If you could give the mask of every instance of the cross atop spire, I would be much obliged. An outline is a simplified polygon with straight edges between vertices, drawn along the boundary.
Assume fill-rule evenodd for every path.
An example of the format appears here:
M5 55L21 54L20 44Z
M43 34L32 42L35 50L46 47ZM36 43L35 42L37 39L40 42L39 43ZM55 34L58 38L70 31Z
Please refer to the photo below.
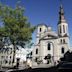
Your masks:
M62 0L60 0L60 4L62 4Z
M66 22L64 14L64 8L63 10L62 0L60 0L60 4L61 2L60 7L59 16L59 20L58 24L60 24L64 22Z
M60 8L60 12L58 12L62 15L64 15L63 5L61 3Z

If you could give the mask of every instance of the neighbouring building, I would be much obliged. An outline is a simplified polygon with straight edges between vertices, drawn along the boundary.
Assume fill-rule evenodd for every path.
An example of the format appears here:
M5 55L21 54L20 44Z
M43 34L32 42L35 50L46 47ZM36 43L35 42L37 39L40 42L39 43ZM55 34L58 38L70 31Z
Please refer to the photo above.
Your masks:
M28 57L30 54L33 48L22 48L21 46L18 46L18 50L16 50L16 55L15 55L15 64L17 62L17 59L19 59L19 65L22 66L24 65L24 63L27 63L28 60L31 60L30 57ZM27 57L28 57L28 58Z
M4 46L0 47L0 66L3 67L12 67L16 65L17 63L17 59L19 59L19 65L22 66L23 66L24 62L28 61L27 60L27 56L32 50L32 48L22 48L21 46L17 46L17 48L15 54L15 60L13 64L13 58L14 48L12 44L7 45L9 44L5 44Z
M10 67L14 64L12 63L13 59L13 45L6 45L1 48L0 49L0 66L3 67Z
M32 62L36 64L37 63L38 65L39 62L45 64L43 63L47 64L45 63L50 64L57 64L55 63L59 62L60 58L70 49L69 42L69 35L68 28L68 24L65 18L64 13L63 7L64 6L60 5L59 18L57 26L57 32L53 31L51 27L46 25L47 24L39 24L37 27L36 41L34 49L33 48Z

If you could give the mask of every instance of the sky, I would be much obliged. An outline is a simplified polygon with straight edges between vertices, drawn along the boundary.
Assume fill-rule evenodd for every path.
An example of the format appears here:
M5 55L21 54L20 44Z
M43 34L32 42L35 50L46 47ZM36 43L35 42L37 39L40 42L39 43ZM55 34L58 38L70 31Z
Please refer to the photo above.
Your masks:
M34 26L36 26L38 24L43 23L47 25L52 27L52 30L57 31L57 25L59 17L59 10L60 4L60 0L19 0L21 1L20 5L21 3L21 7L22 5L25 9L25 14L24 15L28 17L28 21ZM67 21L69 28L69 34L70 38L69 36L70 40L70 46L72 46L71 43L72 45L72 0L62 0L62 2L65 14L65 17ZM18 0L0 0L0 2L13 8L15 8L15 6ZM36 36L34 31L33 37L33 41L34 43L36 38L34 37Z

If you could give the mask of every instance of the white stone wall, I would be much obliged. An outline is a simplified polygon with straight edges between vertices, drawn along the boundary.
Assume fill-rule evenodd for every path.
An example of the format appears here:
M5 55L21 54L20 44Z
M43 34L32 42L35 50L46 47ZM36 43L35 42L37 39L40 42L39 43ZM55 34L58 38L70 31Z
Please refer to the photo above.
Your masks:
M32 52L32 61L34 62L36 57L39 57L40 56L39 52L40 52L39 48L40 49L39 45L36 45ZM36 49L38 49L38 54L36 54Z
M69 34L68 29L68 24L66 23L62 23L58 25L58 29L59 33L58 31L59 35L64 36L64 34L70 35ZM65 33L63 31L63 24L65 28ZM60 25L61 27L61 34L60 31Z
M59 37L58 34L55 33L54 31L52 31L52 29L51 29L48 31L48 27L45 26L43 25L38 27L38 29L37 29L37 41L36 41L37 42L34 49L33 49L33 55L32 56L33 56L33 59L32 59L34 61L33 59L35 59L37 56L40 60L43 60L44 63L45 63L45 60L44 58L47 54L51 54L52 58L51 58L53 60L53 62L56 62L59 61L59 59L64 55L64 53L66 53L69 49L70 46L69 46L69 37ZM68 34L68 24L67 23L63 23L58 25L58 31L59 31L58 33L59 33L59 35L64 36L65 34L70 35ZM48 43L51 43L51 50L49 50L47 49ZM61 49L62 49L62 47L64 47L64 53L61 53ZM65 33L63 32L63 25L65 26ZM60 26L61 26L62 33L60 33ZM65 43L62 42L61 44L61 39L62 39L62 41L65 40ZM38 49L38 54L36 54L36 49ZM43 30L40 32L39 31L41 27L41 30ZM47 36L50 35L50 36ZM50 27L50 28L52 28ZM41 40L39 41L39 40ZM46 32L45 32L46 31ZM41 36L40 35L41 35Z
M5 50L2 52L0 52L0 65L3 67L7 67L5 66L9 67L12 66L13 54L13 45L8 45L10 46L7 45L3 47L6 49L8 48L10 50L6 51Z

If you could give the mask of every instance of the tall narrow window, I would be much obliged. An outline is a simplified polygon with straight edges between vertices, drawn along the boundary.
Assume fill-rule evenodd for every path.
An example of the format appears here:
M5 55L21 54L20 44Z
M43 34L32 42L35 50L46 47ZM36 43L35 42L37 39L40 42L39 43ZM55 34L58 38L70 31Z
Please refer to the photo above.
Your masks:
M31 54L32 56L32 51Z
M8 63L7 59L6 61L5 59L5 64Z
M63 24L63 31L65 34L65 26Z
M51 45L52 44L48 43L48 50L51 50Z
M63 43L65 43L65 39L63 39Z
M62 39L61 38L60 43L62 43Z
M41 33L41 29L40 27L40 31Z
M35 61L36 62L37 62L38 58L36 56Z
M60 28L60 33L62 33L61 29L61 25Z
M62 48L61 53L64 53L64 48Z
M9 64L11 64L11 61L9 61Z
M38 49L36 49L36 54L38 54Z

